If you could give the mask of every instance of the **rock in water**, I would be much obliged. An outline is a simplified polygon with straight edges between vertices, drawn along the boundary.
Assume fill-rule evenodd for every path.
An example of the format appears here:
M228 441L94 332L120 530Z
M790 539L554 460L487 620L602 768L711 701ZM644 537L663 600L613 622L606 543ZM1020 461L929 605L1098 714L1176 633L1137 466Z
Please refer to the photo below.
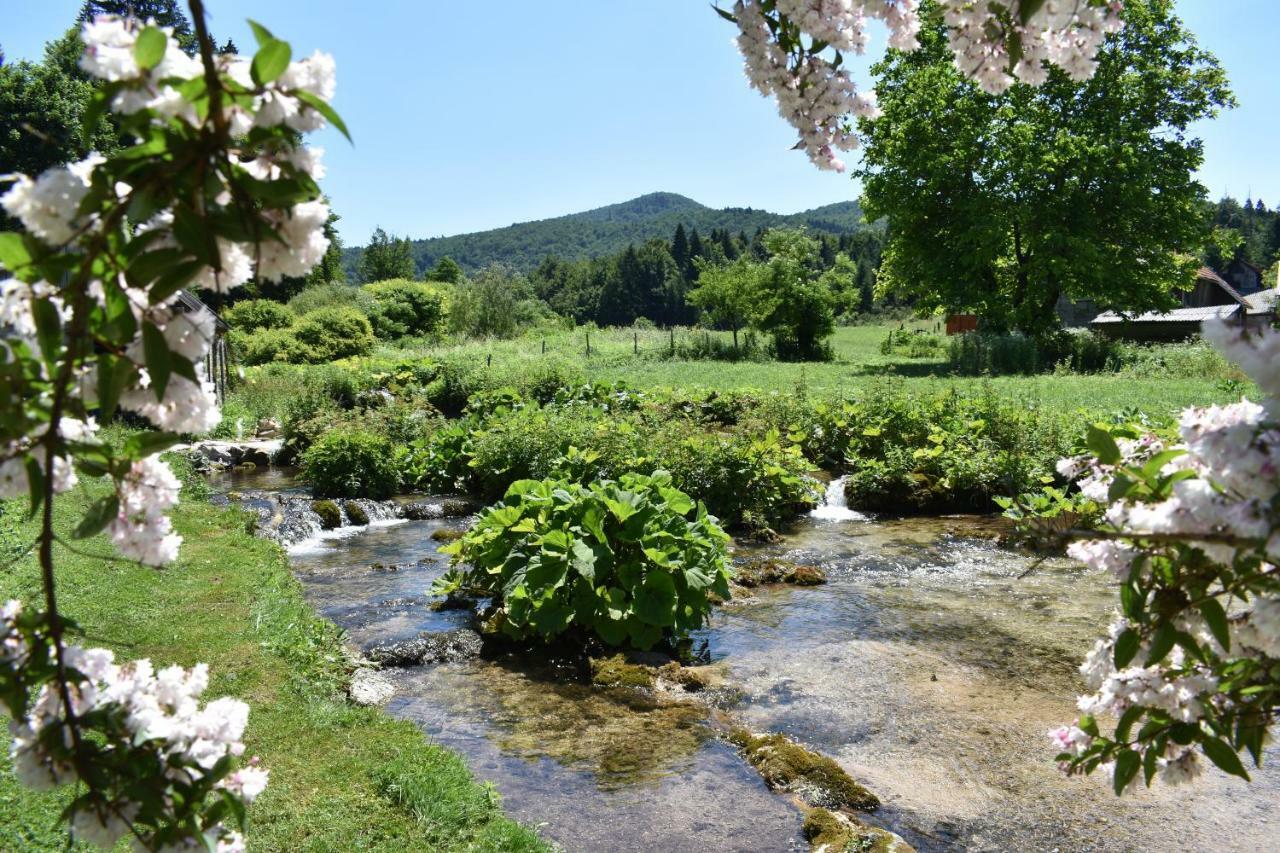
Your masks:
M483 643L481 635L467 628L443 632L424 632L409 640L373 646L365 653L368 659L383 666L404 667L430 663L463 660L479 656Z
M823 808L815 808L806 811L802 828L806 838L810 843L812 853L836 853L849 850L867 851L867 853L915 853L914 849L898 835L880 828L869 826L851 815L829 811Z
M876 796L849 776L833 759L802 747L781 734L755 735L744 729L734 729L728 739L741 748L750 764L756 769L771 788L786 790L796 794L811 806L830 808L847 808L870 811L879 807L880 803Z
M369 667L362 667L354 670L348 690L351 700L358 705L367 706L374 706L381 705L387 702L395 692L394 687L385 675Z

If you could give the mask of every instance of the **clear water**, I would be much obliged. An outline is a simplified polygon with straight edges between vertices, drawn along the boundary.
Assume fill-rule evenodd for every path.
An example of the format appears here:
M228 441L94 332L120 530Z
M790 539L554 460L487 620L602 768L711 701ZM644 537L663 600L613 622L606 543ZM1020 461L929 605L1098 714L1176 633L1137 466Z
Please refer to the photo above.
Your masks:
M759 550L825 567L831 582L819 588L766 587L719 610L697 640L745 693L731 713L757 730L782 731L830 755L886 803L874 818L923 850L1037 851L1128 850L1247 851L1280 849L1280 774L1265 768L1250 786L1217 773L1196 789L1157 788L1117 801L1101 779L1065 779L1054 769L1045 731L1072 718L1079 659L1108 621L1116 596L1104 579L1066 561L1047 561L1026 577L1029 559L994 547L992 522L975 517L887 521L809 519L782 542ZM629 694L588 689L517 661L475 661L396 671L391 713L416 721L431 737L463 754L477 776L496 784L507 810L571 851L804 850L800 814L786 797L772 794L716 734L724 724L703 712L638 705ZM434 520L374 528L291 557L312 601L360 646L465 625L466 614L428 610L426 591L445 566L430 533L467 520Z

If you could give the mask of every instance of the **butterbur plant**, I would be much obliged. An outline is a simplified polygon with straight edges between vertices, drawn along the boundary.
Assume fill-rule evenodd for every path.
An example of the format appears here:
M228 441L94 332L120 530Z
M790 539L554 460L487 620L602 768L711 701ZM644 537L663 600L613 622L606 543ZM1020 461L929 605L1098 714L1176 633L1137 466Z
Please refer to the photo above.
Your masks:
M241 761L248 705L227 697L200 704L209 677L206 667L156 669L145 659L119 665L109 651L70 643L76 626L58 611L54 554L66 544L54 527L54 502L84 477L110 481L110 493L94 502L71 535L80 539L105 531L122 557L156 567L173 562L182 543L165 513L178 502L179 481L158 455L185 433L203 433L217 424L220 415L202 364L214 337L213 315L185 310L178 295L185 287L226 293L250 280L306 275L328 248L322 227L329 215L315 181L322 173L318 152L301 145L300 133L342 123L329 105L334 89L334 62L323 53L292 62L290 46L254 24L259 47L253 58L214 54L200 0L191 0L199 57L184 54L171 32L139 21L103 16L83 24L81 69L100 82L84 127L108 110L133 145L108 158L97 155L35 176L9 175L0 203L26 230L0 234L0 331L0 498L26 498L41 522L36 543L44 597L39 610L10 602L0 610L0 697L12 718L12 757L19 780L36 789L74 783L76 792L65 813L74 837L108 847L126 835L137 849L241 849L246 807L266 785L267 771ZM137 413L155 426L113 448L98 439L98 427L123 409Z
M1088 431L1088 451L1062 461L1058 471L1077 483L1085 497L1106 507L1099 530L1070 545L1067 552L1094 569L1110 574L1120 585L1120 612L1107 637L1099 640L1081 667L1089 692L1078 700L1081 717L1051 733L1062 767L1069 773L1107 772L1119 794L1142 778L1182 784L1199 776L1208 760L1228 773L1248 779L1241 751L1260 766L1280 700L1280 477L1280 330L1247 331L1221 321L1208 321L1204 336L1249 375L1266 396L1263 405L1248 401L1183 411L1176 440L1134 427L1095 425ZM1104 735L1099 719L1116 718L1114 731Z
M651 475L625 474L616 481L602 480L587 486L554 479L517 481L510 486L502 502L485 510L464 537L440 550L452 554L455 567L436 583L432 592L445 595L463 591L492 598L491 625L511 638L549 640L566 635L585 642L595 637L609 646L629 645L646 650L665 638L681 637L704 624L713 596L728 599L727 536L704 507L673 486L669 475L659 470Z

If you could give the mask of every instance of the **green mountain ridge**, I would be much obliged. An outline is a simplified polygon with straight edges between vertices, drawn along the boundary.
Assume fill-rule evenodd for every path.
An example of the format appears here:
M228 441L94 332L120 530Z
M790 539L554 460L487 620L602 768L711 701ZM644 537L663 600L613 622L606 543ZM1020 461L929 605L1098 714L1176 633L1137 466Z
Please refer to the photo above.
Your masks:
M851 233L865 226L860 206L854 201L836 203L788 215L750 208L713 209L677 193L655 192L620 203L553 218L519 223L492 230L411 241L419 274L447 255L471 272L493 262L503 262L528 272L550 255L570 260L613 254L654 237L670 240L677 225L683 224L690 233L695 229L705 238L713 228L752 234L760 228L805 226L812 231L837 235ZM344 252L344 264L352 274L362 248L353 246Z

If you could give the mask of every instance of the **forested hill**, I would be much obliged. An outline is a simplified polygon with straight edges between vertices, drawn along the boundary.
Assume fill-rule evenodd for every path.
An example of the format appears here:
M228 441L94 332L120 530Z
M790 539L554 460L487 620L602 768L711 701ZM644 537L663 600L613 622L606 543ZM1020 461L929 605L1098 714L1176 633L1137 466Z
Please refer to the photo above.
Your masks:
M862 214L857 202L841 202L786 216L752 208L712 209L677 193L655 192L618 204L554 218L522 223L488 231L412 241L413 252L419 273L433 265L441 256L449 256L470 272L493 262L503 262L528 272L547 256L553 255L569 261L618 253L627 247L655 237L670 240L678 223L691 232L695 227L704 237L714 228L753 235L758 228L805 225L812 231L839 235L856 231L861 226ZM361 249L348 249L344 260L349 270L353 270Z

